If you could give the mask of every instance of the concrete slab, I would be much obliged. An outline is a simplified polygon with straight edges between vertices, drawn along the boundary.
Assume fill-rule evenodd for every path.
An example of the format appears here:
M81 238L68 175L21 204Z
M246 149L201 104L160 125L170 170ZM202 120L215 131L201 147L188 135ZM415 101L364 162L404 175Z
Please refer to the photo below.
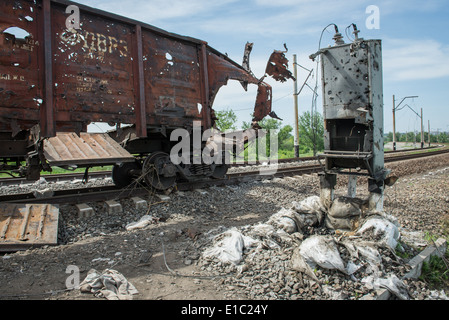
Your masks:
M76 204L77 209L79 218L84 218L92 216L95 212L94 209L85 203L80 203L82 204Z
M430 257L434 255L443 256L446 251L446 239L440 238L436 240L434 245L429 246L416 256L407 263L413 268L404 276L405 279L409 278L413 279L417 279L421 275L421 271L423 263L429 261Z
M133 202L135 209L144 209L148 208L148 204L147 201L139 197L132 197L131 199Z
M414 279L420 277L421 273L422 266L424 262L429 261L430 257L434 255L442 256L446 251L446 239L440 238L435 241L435 245L430 245L419 254L413 258L407 263L413 268L402 278L405 279L409 278ZM392 294L386 289L378 289L376 292L376 298L373 300L389 300ZM371 300L368 297L364 299Z
M121 204L113 200L110 200L105 202L106 206L107 209L109 214L113 214L122 213L123 211Z

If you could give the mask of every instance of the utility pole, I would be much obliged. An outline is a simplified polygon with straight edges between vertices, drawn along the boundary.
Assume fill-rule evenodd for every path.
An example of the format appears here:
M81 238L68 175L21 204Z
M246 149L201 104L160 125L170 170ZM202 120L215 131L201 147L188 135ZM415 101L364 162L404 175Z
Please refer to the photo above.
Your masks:
M421 107L421 149L425 148L424 147L424 138L423 123L423 110Z
M297 75L297 57L295 53L293 56L294 63L293 61L294 71L294 79L295 77L294 84L294 91L293 95L294 101L295 126L294 131L294 143L295 157L299 157L299 136L298 115L298 96Z
M395 120L395 111L401 109L398 109L399 107L405 99L410 98L416 98L419 96L407 96L403 98L397 106L395 106L395 95L393 95L393 132L393 150L396 150L396 145Z
M393 111L392 109L393 113L393 150L396 150L396 137L395 120L395 95L393 95Z
M430 120L428 120L428 144L429 148L431 147L431 143L430 130Z

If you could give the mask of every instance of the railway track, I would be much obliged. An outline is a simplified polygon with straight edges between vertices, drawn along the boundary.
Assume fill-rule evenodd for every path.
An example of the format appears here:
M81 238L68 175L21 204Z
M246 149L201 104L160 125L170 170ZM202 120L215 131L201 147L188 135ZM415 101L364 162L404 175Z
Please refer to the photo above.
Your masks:
M63 182L81 180L85 179L84 173L75 173L49 174L40 176L48 182ZM6 178L0 178L0 186L33 184L36 181L28 181L24 178L16 177L10 177ZM385 162L388 162L388 157L397 157L414 152L420 152L424 149L417 149L402 150L390 151L386 151ZM316 157L311 156L309 157L299 157L284 159L278 159L278 163L280 164L311 161L317 161ZM93 171L88 173L87 182L89 179L104 178L111 178L111 170L106 170L104 171ZM232 164L231 167L247 167L263 165L265 161L256 161L254 162L237 162ZM431 150L437 148L436 146L428 147L423 150Z
M52 192L51 196L40 196L36 197L34 193L29 193L6 195L0 196L0 203L39 203L62 204L73 204L85 202L104 201L114 199L121 199L130 197L147 195L155 192L149 188L138 184L133 184L126 188L120 189L112 185L97 187L80 188L76 189L57 190ZM279 177L291 177L314 173L322 171L321 165L317 164L311 164L284 168L275 168L268 166L262 166L255 170L227 174L226 178L203 181L191 182L181 182L177 184L176 189L182 191L192 190L214 186L220 186L237 184L252 181L257 181ZM417 153L413 152L404 153L394 152L394 156L385 157L385 163L415 159L449 153L449 148L441 149ZM107 176L107 172L103 172L100 176Z

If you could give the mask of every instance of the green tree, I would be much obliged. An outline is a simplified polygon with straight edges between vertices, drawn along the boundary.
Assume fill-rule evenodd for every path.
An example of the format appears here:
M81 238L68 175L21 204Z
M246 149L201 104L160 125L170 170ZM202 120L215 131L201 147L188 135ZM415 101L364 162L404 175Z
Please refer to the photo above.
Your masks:
M279 131L278 136L278 157L281 158L291 158L295 157L294 146L294 138L292 134L293 130L292 126L288 125L284 125Z
M299 132L299 143L300 147L304 148L308 148L309 150L313 150L314 157L317 153L317 152L324 149L324 127L323 118L320 113L316 112L312 115L311 112L307 111L300 116L298 124Z
M271 149L270 140L270 136L273 134L277 136L278 132L277 131L281 128L282 122L279 120L268 117L265 118L258 122L259 126L264 130L266 130L266 134L264 138L265 140L265 146L261 146L265 148L266 152L262 153L269 157L272 155L270 153ZM255 143L250 143L250 146L247 145L247 149L244 154L245 159L248 159L248 154L254 155L256 160L260 160L259 157L259 147L262 147L258 144L264 140L259 140ZM251 128L251 122L243 121L241 128L244 130ZM288 134L288 128L284 130L282 139L286 138ZM279 143L278 146L279 149Z
M449 134L444 132L440 133L437 137L437 141L440 143L448 143L449 141Z
M266 156L269 157L271 156L271 138L270 138L272 134L277 134L276 130L278 130L281 126L282 122L276 119L266 117L260 121L259 122L260 127L265 130L266 130L266 145L265 143L266 151Z
M280 130L278 134L279 148L279 150L293 150L294 148L294 138L292 134L291 134L293 130L292 126L288 125L284 125Z
M398 139L397 137L397 141L404 142L411 142L420 141L420 132L418 135L413 132L406 132L408 133L400 134Z
M216 128L222 132L231 131L235 131L237 128L236 124L237 120L237 117L233 110L229 109L214 112L217 118L216 123Z

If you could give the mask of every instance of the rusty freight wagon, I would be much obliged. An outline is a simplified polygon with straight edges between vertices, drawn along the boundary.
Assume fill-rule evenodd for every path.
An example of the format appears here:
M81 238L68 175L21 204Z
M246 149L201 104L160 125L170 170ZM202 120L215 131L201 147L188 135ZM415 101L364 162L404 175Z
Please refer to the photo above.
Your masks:
M201 40L170 33L150 25L75 3L61 0L1 0L0 8L0 171L9 171L26 177L31 180L39 178L41 170L51 171L52 166L67 168L113 165L113 181L120 186L128 185L136 176L146 172L146 179L154 188L165 189L171 187L177 178L222 177L227 169L225 164L172 164L169 154L174 142L170 140L171 131L181 128L191 132L194 123L200 123L202 131L214 127L215 118L212 105L217 92L230 79L240 81L244 89L249 83L258 86L253 122L255 129L259 121L271 113L271 87L253 74L247 64L252 44L247 44L242 65L236 63ZM267 64L266 74L282 82L291 77L283 51L274 51ZM102 122L116 126L116 130L100 134L87 132L87 125L92 122Z

